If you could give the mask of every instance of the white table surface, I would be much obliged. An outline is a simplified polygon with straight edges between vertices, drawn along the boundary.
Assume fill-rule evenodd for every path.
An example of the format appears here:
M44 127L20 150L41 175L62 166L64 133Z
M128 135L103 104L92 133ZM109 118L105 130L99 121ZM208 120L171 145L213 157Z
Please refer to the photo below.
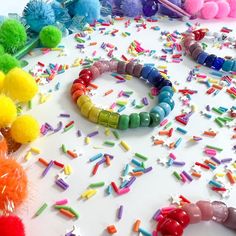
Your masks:
M71 68L64 73L58 76L49 84L40 87L40 92L47 93L51 88L53 91L51 97L45 104L38 105L38 95L33 102L33 109L28 112L35 116L41 124L47 122L56 127L60 120L64 125L71 120L75 120L75 128L65 133L60 132L42 137L30 145L41 149L41 154L35 156L28 162L23 164L27 169L30 183L28 200L18 212L25 222L27 236L61 236L75 224L80 228L82 236L106 236L105 230L108 225L115 224L118 230L117 236L135 235L132 231L133 222L139 218L142 222L142 227L151 232L155 227L155 222L151 219L154 213L158 208L169 205L169 199L171 195L181 194L194 202L201 199L206 200L221 200L220 196L210 190L207 184L214 174L222 171L220 166L215 172L203 170L201 179L183 185L172 176L173 171L189 170L195 161L203 161L206 157L203 153L204 146L208 144L222 147L224 151L216 155L220 159L228 157L236 158L232 148L235 143L231 138L233 133L232 129L220 128L214 123L213 119L208 120L199 114L206 105L230 107L236 103L223 91L215 97L206 95L206 86L195 81L185 83L189 72L196 64L188 58L184 58L183 62L179 64L167 63L170 80L179 82L179 89L186 87L199 91L192 98L192 102L197 108L186 128L188 132L185 136L175 132L171 139L163 138L168 142L182 137L183 141L177 149L173 150L158 146L152 146L151 135L157 135L162 128L141 128L123 132L119 131L122 140L126 141L131 147L130 152L124 152L112 135L107 138L104 134L104 128L91 123L82 117L76 107L71 101L69 92L72 81L77 78L80 68ZM124 28L123 22L119 22L109 29L118 29L122 32L129 31L131 36L124 38L118 32L117 37L105 36L97 32L91 34L91 41L87 41L86 46L91 42L97 42L97 46L87 46L83 53L75 49L76 43L72 35L63 39L61 45L65 46L67 56L58 57L58 52L52 52L43 56L40 51L36 50L33 56L27 56L26 60L30 63L26 69L32 68L39 61L46 64L53 63L72 64L76 58L91 57L93 51L97 49L97 55L107 59L106 52L99 48L102 42L115 44L119 49L113 54L118 58L123 54L130 57L127 53L127 48L133 40L140 41L144 49L154 49L158 51L162 50L162 42L160 38L160 31L142 30L138 34L134 23L128 28ZM116 84L114 79L107 73L95 81L99 88L95 93L93 100L97 105L107 108L117 99L117 94L121 89L134 91L134 95L129 100L130 102L134 98L138 101L149 93L149 86L134 78L126 83ZM131 188L131 192L123 196L105 195L105 188L112 180L118 183L122 170L130 161L136 151L149 157L146 166L153 166L153 171L138 178ZM40 156L48 160L57 160L72 166L73 174L66 180L71 187L66 191L61 191L54 183L55 177L59 172L58 168L52 168L46 177L41 178L44 167L36 161ZM213 222L188 226L184 235L189 236L206 236L235 235L235 233ZM70 205L80 213L80 219L76 221L69 220L53 209L53 203L67 197ZM100 167L98 174L92 177L90 176L94 163L88 163L88 159L99 152L113 154L114 158L110 167ZM157 159L161 158L165 160L170 152L174 153L179 160L188 163L183 168L173 167L168 168L157 165ZM98 193L87 201L79 200L80 196L90 184L98 181L104 181L106 186L98 189ZM151 23L147 26L158 25L163 30L171 32L176 29L181 32L187 29L184 22L168 22ZM189 144L188 140L194 135L199 136L210 127L219 132L216 138L203 137L202 141L193 145ZM204 22L203 26L218 32L223 25L235 30L235 22L229 21L221 23L217 21L212 23ZM67 148L83 154L78 158L73 160L61 152L60 148L61 144L65 144ZM175 108L168 118L171 122L176 115L181 114L180 94L176 94L174 98L176 102ZM99 135L91 139L91 143L87 145L83 144L85 135L98 129ZM228 205L235 206L236 191L234 187L228 199L223 199ZM33 218L34 213L45 202L50 206L38 218ZM143 63L154 63L158 65L165 65L166 63L144 56L140 58ZM235 51L210 49L220 55L235 55ZM119 205L124 205L124 212L122 220L118 221L116 215ZM114 148L102 146L104 140L110 140L116 143ZM22 159L29 148L29 146L22 148L16 155ZM140 112L129 105L123 113ZM155 101L149 99L150 105L141 110L149 110L154 105ZM103 96L104 92L112 88L114 92L107 97ZM71 118L60 118L59 113L69 113ZM83 132L82 137L77 137L76 132L79 128ZM54 87L60 81L60 91L54 91ZM209 74L209 69L201 69L201 73ZM179 123L173 122L173 128L180 127ZM94 149L94 146L100 146L104 149ZM213 118L217 115L212 112Z

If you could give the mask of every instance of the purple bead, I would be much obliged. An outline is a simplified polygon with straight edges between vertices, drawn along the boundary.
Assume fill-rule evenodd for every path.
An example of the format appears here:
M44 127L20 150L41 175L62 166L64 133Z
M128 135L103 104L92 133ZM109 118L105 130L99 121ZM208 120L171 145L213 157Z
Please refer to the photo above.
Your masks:
M137 64L134 66L133 75L134 76L138 78L142 77L141 76L141 72L143 68L143 65L139 64Z
M195 60L197 60L198 57L201 52L203 51L201 47L197 47L192 53L192 58Z
M166 15L172 18L179 18L180 16L171 10L167 8L161 4L160 5L160 13L164 15ZM169 0L169 2L170 2L181 8L182 4L181 0Z
M126 63L122 61L120 61L119 63L118 61L117 73L121 74L125 74L126 72Z
M192 44L189 49L190 54L192 55L193 51L197 48L202 46L198 45L200 44L196 42L197 43Z
M150 1L146 1L148 2L144 3L143 10L143 12L146 17L150 17L156 14L158 10L158 3L156 1L152 0Z
M212 201L213 213L213 220L219 223L225 222L226 218L227 220L228 214L228 209L225 203L220 201L214 201L213 203Z
M236 208L230 207L228 209L228 217L224 223L222 224L225 226L231 229L234 229L235 231L236 227Z
M126 66L126 73L130 75L133 75L133 73L135 65L133 62L129 62Z

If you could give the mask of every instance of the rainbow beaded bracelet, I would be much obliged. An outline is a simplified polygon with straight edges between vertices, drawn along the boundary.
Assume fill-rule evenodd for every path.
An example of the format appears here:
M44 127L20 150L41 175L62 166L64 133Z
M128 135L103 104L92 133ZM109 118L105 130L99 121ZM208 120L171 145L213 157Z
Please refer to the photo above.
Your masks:
M125 130L129 128L148 127L156 127L173 109L175 105L174 101L172 97L174 93L172 87L171 81L165 79L155 67L151 66L144 66L140 64L136 64L132 62L128 63L121 61L96 61L90 68L84 69L79 73L79 78L74 81L71 88L71 95L74 102L76 102L83 116L96 123L116 129ZM87 88L90 84L90 82L105 72L116 72L120 74L128 74L138 78L142 77L143 80L148 82L159 90L159 104L152 108L150 112L133 113L129 115L120 114L118 113L100 109L93 104L90 97L86 93Z
M199 41L205 37L206 33L209 30L205 29L201 29L192 32L185 35L183 39L183 44L185 48L189 54L196 62L200 64L216 70L221 70L228 72L236 72L236 60L230 59L226 59L219 57L218 57L214 54L209 54L202 49L201 45L196 41Z
M210 201L199 201L195 204L191 203L187 203L182 206L182 208L170 209L170 211L161 211L158 216L157 232L161 232L163 236L171 235L172 236L182 236L185 228L190 224L198 223L201 221L208 221L212 220L216 222L220 223L226 227L236 231L236 208L231 207L227 207L226 204L220 201L208 202Z

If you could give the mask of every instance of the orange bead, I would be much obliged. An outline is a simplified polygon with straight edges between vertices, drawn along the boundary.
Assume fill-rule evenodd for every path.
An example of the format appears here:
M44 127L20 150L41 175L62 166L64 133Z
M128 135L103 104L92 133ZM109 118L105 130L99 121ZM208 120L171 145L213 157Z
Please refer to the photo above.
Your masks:
M76 83L72 85L71 90L71 94L73 94L76 90L80 90L85 91L86 89L84 85L80 83Z
M77 101L80 96L85 94L85 92L81 90L78 90L74 92L72 96L72 98L74 102L78 102Z

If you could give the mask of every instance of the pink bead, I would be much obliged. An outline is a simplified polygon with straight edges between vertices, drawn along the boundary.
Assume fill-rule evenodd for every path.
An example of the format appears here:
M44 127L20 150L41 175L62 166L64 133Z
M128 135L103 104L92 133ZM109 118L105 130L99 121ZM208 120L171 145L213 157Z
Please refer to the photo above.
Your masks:
M107 61L103 60L105 61L100 61L103 65L104 74L106 72L110 72L111 71L110 68L109 61Z
M228 16L230 12L230 6L228 2L224 0L221 0L217 2L217 4L219 8L217 15L214 17L219 19L221 18L224 18Z
M213 203L212 201L213 213L213 217L212 219L217 222L220 223L224 222L227 219L228 215L228 209L225 203L218 201L214 201Z
M116 72L117 71L118 61L113 60L109 62L111 71L114 72Z
M184 4L184 7L187 12L192 15L194 15L198 13L201 9L204 3L204 0L186 0Z
M195 43L195 41L190 39L187 39L184 43L185 48L188 50L189 49L191 45Z
M106 67L101 61L96 61L98 62L95 62L93 66L96 66L98 69L100 73L100 74L105 73Z
M182 208L188 215L190 219L190 224L194 224L200 222L201 220L201 212L198 206L195 204L189 203L191 204L185 204Z
M203 19L212 19L217 15L219 8L216 2L210 1L211 2L206 2L201 10L201 15Z
M93 80L100 76L100 74L99 70L96 66L92 66L91 68L90 66L91 73L92 71L92 76Z
M236 18L236 0L228 0L228 2L230 6L230 12L228 16L234 18Z
M201 216L203 217L201 217L203 221L208 221L212 219L213 215L213 209L212 204L208 201L198 201L196 204L199 208L201 212Z

